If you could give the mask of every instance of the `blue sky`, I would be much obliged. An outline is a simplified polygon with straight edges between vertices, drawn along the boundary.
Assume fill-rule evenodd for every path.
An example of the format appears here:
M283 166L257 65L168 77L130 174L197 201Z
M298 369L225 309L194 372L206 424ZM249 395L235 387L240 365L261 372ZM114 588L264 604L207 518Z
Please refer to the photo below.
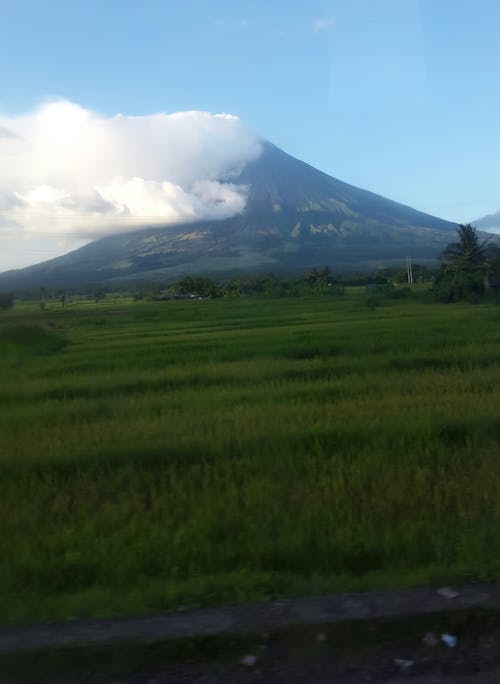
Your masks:
M500 209L500 3L496 0L293 0L84 0L0 0L0 115L16 117L51 99L64 99L106 116L198 110L236 114L253 130L298 157L340 179L451 220L468 221ZM24 242L25 262L43 259L43 240ZM0 266L18 261L0 256Z

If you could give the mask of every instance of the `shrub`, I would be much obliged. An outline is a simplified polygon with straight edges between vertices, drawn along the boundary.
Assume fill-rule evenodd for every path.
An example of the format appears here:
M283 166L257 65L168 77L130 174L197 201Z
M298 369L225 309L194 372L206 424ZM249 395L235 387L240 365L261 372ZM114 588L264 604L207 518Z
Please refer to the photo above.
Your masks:
M0 308L4 310L10 309L13 306L14 302L14 297L13 293L1 293L0 291Z

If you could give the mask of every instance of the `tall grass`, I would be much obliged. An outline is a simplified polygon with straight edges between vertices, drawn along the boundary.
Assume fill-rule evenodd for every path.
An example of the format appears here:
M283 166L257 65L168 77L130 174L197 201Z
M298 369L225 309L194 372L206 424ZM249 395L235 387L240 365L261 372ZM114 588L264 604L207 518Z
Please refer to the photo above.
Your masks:
M33 307L3 315L0 321L0 529L0 617L7 621L119 614L301 594L472 579L496 579L500 568L500 458L500 346L500 310L493 306L442 306L409 301L391 301L370 309L362 297L351 294L341 299L257 300L99 304L38 311Z

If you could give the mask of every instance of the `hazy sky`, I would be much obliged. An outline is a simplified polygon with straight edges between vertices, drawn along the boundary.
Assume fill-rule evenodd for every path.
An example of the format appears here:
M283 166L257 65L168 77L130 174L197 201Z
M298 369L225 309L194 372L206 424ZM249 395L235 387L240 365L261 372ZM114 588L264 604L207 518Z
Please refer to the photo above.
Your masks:
M152 221L164 213L175 218L226 215L244 203L244 192L230 182L239 164L259 153L252 131L337 178L450 220L468 221L500 209L500 1L489 0L207 0L0 0L0 270L42 260L79 244L90 235L106 234L122 221L131 225L147 212ZM201 114L171 114L192 111L233 114L233 118ZM221 156L216 150L226 143L232 152ZM87 159L76 171L73 160Z

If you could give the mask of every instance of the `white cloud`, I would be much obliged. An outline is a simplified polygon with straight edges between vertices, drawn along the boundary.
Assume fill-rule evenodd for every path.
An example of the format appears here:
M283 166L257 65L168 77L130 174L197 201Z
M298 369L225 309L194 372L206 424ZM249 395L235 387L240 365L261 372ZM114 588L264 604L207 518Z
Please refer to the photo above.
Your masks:
M331 18L325 17L321 17L323 18L318 18L313 21L312 28L313 32L318 32L335 26L335 20Z
M0 116L0 236L69 238L80 241L148 226L207 219L222 219L243 211L248 188L237 184L237 176L247 162L258 157L261 151L260 141L234 115L193 111L132 117L121 115L105 117L67 101L57 101L42 106L30 113L17 116Z
M250 23L247 19L227 20L219 18L213 21L213 26L218 29L224 29L222 28L231 29L244 29L249 27Z

